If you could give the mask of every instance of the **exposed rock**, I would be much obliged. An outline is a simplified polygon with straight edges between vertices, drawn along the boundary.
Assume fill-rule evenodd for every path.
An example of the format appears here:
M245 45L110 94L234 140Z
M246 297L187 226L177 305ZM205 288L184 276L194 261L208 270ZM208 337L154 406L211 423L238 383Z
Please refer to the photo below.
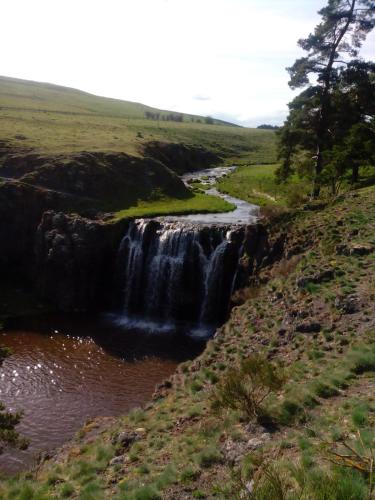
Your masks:
M340 296L335 299L335 307L339 310L345 314L353 314L359 312L360 310L361 303L359 297L356 295L352 295L348 296Z
M350 254L353 255L363 256L371 253L375 251L375 246L369 243L365 243L359 244L355 244L350 247Z
M165 381L159 384L157 384L156 389L158 391L165 389L170 389L172 386L172 382L169 380L165 380Z
M120 445L122 450L127 449L135 442L141 439L142 435L135 431L126 432L128 431L124 431L122 432L121 432L116 436L112 439L113 444L117 444Z
M249 449L254 450L258 449L263 446L264 442L265 441L259 438L253 438L249 440L247 444Z
M245 484L246 491L248 494L252 494L254 490L255 485L255 481L253 479Z
M325 209L327 205L327 203L316 201L312 202L311 202L304 205L303 208L306 211L319 211Z
M346 255L346 256L350 255L350 249L348 245L346 244L339 244L335 246L335 251L337 255Z
M135 429L135 432L138 436L143 437L147 434L147 432L145 428L139 428Z
M260 438L264 441L267 442L265 441L270 441L272 437L270 433L266 432L262 433L262 434Z
M323 282L324 281L328 281L333 279L335 275L335 270L333 269L325 269L313 275L309 276L303 276L298 278L296 282L297 287L300 288L305 288L308 283L319 284Z
M321 331L321 324L317 322L305 322L298 324L296 327L296 331L300 333L317 333Z
M19 277L29 279L32 273L34 256L34 242L35 234L43 212L55 206L63 209L68 201L66 196L42 190L34 187L21 184L15 181L7 181L0 184L0 239L1 243L0 250L0 277L9 274L13 281Z
M124 455L120 455L115 457L110 460L109 465L112 466L124 463Z
M76 215L67 215L62 213L46 212L43 217L37 231L35 249L36 271L36 283L38 292L41 298L52 304L60 310L89 310L96 307L108 305L108 291L114 288L113 280L118 246L127 222L123 221L115 225L88 220Z
M226 461L233 464L239 463L242 460L243 456L247 453L249 449L248 444L244 441L233 441L232 439L228 439L224 444L222 448L223 453Z
M364 256L369 254L375 251L375 246L370 243L357 243L353 244L341 244L337 245L335 249L337 255L343 255L347 256L351 255L358 256Z

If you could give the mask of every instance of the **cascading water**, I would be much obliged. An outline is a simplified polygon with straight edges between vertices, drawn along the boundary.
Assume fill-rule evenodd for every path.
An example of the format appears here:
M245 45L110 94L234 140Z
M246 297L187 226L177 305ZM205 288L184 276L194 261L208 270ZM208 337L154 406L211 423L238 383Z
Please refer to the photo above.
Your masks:
M217 324L224 320L227 313L231 293L233 289L239 257L242 249L243 229L232 230L227 226L203 226L163 222L156 220L137 220L131 223L127 232L120 245L118 263L121 286L123 314L127 317L139 317L159 320L165 322L185 321L198 325Z

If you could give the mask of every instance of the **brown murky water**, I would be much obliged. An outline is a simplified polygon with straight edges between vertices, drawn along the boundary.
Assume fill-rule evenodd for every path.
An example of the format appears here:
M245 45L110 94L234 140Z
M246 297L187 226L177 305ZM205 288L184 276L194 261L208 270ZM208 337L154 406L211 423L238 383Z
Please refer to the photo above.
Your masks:
M98 416L114 416L122 414L148 400L157 384L174 372L178 362L194 357L203 348L202 344L179 336L148 333L137 330L125 330L95 321L88 323L87 319L78 318L52 318L41 321L28 321L27 326L21 325L0 333L0 343L12 349L12 355L0 366L0 399L11 411L24 410L24 416L17 430L31 440L27 451L8 449L0 456L0 472L11 473L26 469L34 464L39 453L58 447L71 438L88 419Z

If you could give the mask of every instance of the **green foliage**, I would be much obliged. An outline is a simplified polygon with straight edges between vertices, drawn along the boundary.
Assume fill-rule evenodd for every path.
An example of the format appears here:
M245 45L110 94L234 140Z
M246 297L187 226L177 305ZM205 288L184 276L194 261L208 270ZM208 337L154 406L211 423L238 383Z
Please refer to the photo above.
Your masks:
M365 426L368 422L368 409L366 406L362 405L358 405L353 409L352 414L352 418L353 424L357 427L361 427Z
M284 207L288 206L294 208L304 202L310 189L310 185L308 181L299 179L297 176L291 176L288 180L288 182L278 183L275 174L277 171L277 165L260 165L255 165L241 166L235 171L219 181L219 190L233 196L261 206L269 206Z
M75 491L74 486L70 483L64 483L60 490L60 496L63 498L67 498L71 497L74 493Z
M351 371L357 375L363 374L368 371L375 371L375 354L374 350L364 349L359 350L353 350L350 356L351 366Z
M279 392L283 386L286 380L284 371L278 366L270 362L264 357L258 354L254 354L243 361L240 367L229 369L218 386L214 394L213 406L215 410L226 409L239 410L244 413L249 420L255 419L266 422L269 418L266 411L265 404L271 394Z
M197 464L202 468L209 468L214 465L221 462L223 458L220 452L217 448L211 447L212 448L207 448L197 455Z
M181 473L180 478L182 482L188 482L196 480L199 476L200 475L200 471L195 468L191 466L187 466Z
M200 380L194 380L191 384L191 392L194 394L202 390L203 388L203 386Z
M335 387L321 380L317 380L314 384L314 391L317 396L323 398L328 398L339 395L339 390Z
M299 402L289 399L285 399L282 404L280 408L277 421L284 425L289 425L294 422L297 417L303 414L304 410L303 406Z
M347 169L352 169L352 180L356 182L360 164L371 164L375 157L375 140L374 121L370 122L369 117L374 118L375 87L373 83L375 64L357 59L359 50L368 33L372 30L375 24L375 10L368 0L329 0L327 6L320 10L321 21L307 38L299 40L300 47L306 51L306 55L296 60L293 66L288 69L291 78L289 84L293 88L308 87L289 104L290 112L285 124L279 132L279 157L282 163L276 174L279 180L284 180L297 171L303 176L314 177L313 197L319 196L321 185L329 184L332 194L337 194L342 179ZM343 53L347 54L354 59L343 64Z

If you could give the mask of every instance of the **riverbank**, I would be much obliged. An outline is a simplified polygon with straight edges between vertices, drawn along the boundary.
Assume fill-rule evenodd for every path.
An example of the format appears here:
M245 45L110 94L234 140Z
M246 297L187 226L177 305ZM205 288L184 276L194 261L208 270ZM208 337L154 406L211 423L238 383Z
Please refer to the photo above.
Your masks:
M241 166L234 172L230 175L220 180L218 184L218 189L223 192L242 199L260 206L295 207L307 200L311 189L310 183L306 180L300 180L294 175L287 183L276 183L275 172L278 166L275 164L263 165L253 165Z
M334 498L349 498L355 491L358 498L366 498L368 487L365 476L353 469L331 467L324 453L339 451L344 443L361 449L360 457L370 454L374 437L372 428L374 371L373 337L374 327L375 240L374 187L347 195L317 212L302 211L295 214L286 225L272 229L287 235L285 255L279 263L262 271L256 288L250 288L237 297L240 306L234 309L230 319L217 333L198 360L180 365L175 375L159 389L150 403L117 420L107 429L98 421L86 426L73 442L39 468L37 472L16 482L2 482L0 492L4 498L26 495L30 498L68 497L77 498L164 498L233 498L256 491L263 498L272 498L275 483L285 492L317 497L322 484L334 492ZM253 352L261 353L275 363L281 363L286 369L287 381L275 398L268 399L266 407L276 426L265 426L228 407L219 414L211 408L217 389L225 382L229 367L234 367ZM323 454L322 441L327 445Z

